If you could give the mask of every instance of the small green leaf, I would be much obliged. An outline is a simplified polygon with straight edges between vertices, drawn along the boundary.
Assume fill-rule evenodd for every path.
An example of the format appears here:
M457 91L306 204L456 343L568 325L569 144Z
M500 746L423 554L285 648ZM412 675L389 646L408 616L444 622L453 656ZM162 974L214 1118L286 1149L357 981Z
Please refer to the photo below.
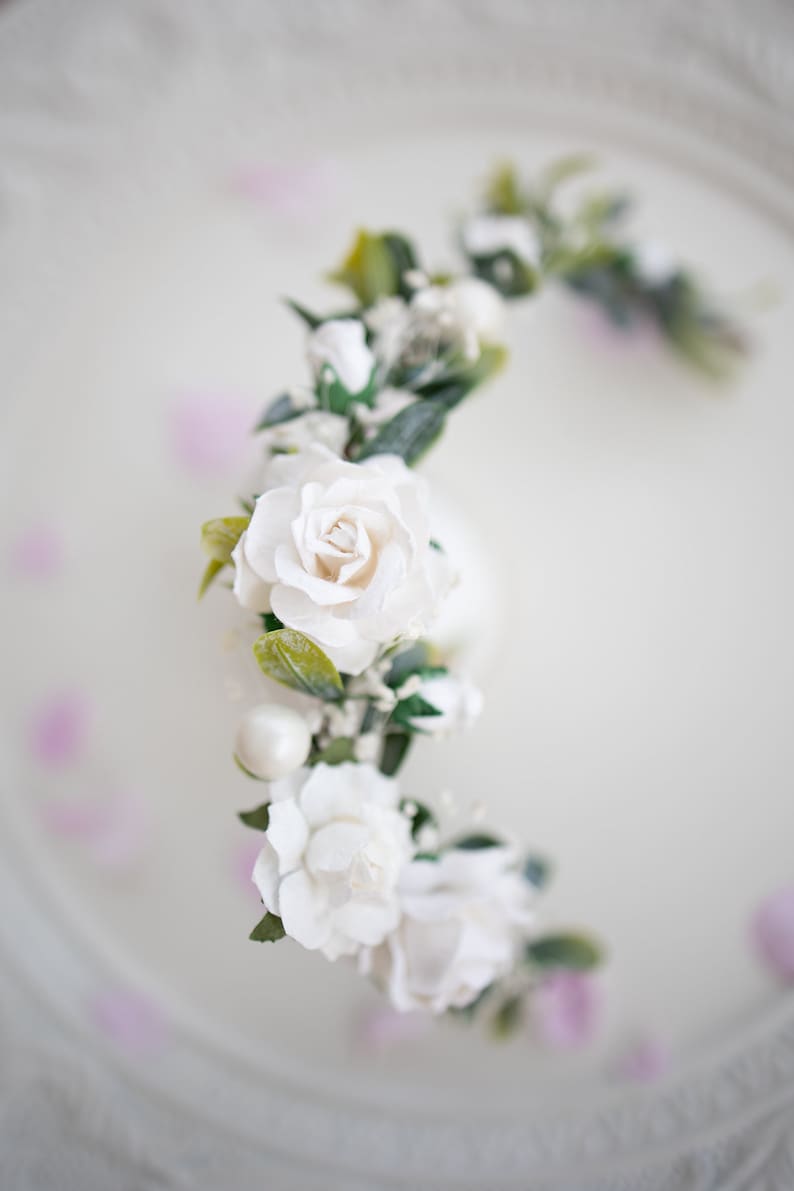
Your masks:
M303 411L295 407L289 394L285 393L275 398L267 408L259 421L254 427L255 433L293 420L300 416Z
M251 932L248 939L259 942L275 942L285 937L286 933L281 918L268 911Z
M434 814L426 805L409 798L400 800L400 809L404 814L408 813L407 808L412 805L416 808L411 816L411 830L412 838L416 841L424 827L437 827L438 823Z
M269 803L264 803L259 806L249 811L239 812L238 817L244 825L253 829L264 832L268 829L269 823Z
M297 301L290 298L285 298L284 300L287 306L312 330L320 326L325 319L313 313Z
M412 737L409 732L402 731L387 733L383 742L383 746L379 768L385 776L394 776L399 770L404 761L412 743Z
M597 966L602 960L602 954L598 945L586 936L574 934L560 934L547 936L528 944L526 948L526 959L539 966L581 971L589 970Z
M529 856L525 861L522 872L525 879L537 889L542 889L547 883L550 877L552 870L551 864L543 858L534 856Z
M201 530L201 544L206 554L214 561L219 562L222 566L230 564L232 560L232 552L249 523L250 518L246 516L231 516L215 519L205 522Z
M316 644L303 634L293 629L285 628L263 635L254 643L253 651L260 668L268 677L288 687L327 701L336 701L343 696L344 690L341 678L336 668L328 657Z
M429 383L421 387L421 395L441 404L448 411L456 407L471 391L497 374L502 370L508 358L508 350L502 345L494 345L486 344L481 347L480 355L474 364L451 369Z
M339 268L328 276L330 280L346 286L353 291L362 306L369 307L381 297L398 293L400 277L384 235L374 234L362 229L358 233L351 249Z
M424 641L417 641L412 643L406 648L395 654L392 660L391 667L385 678L386 684L395 689L399 688L408 678L426 666L430 657L430 647Z
M584 153L563 156L550 163L542 173L540 183L541 194L544 200L548 199L556 188L562 183L585 172L592 170L597 163L593 155Z
M486 833L473 833L454 842L451 846L456 849L461 850L479 850L494 847L499 847L503 846L503 841Z
M271 612L266 612L261 614L263 625L266 633L274 632L284 627L283 624L277 616Z
M224 563L211 558L204 571L198 592L198 598L201 599L208 589L219 572L224 569Z
M470 257L474 273L481 279L487 282L506 298L514 298L529 295L537 289L540 281L540 273L510 249L503 249L495 253Z
M493 1036L501 1040L505 1040L517 1032L523 1023L525 1006L523 998L518 995L514 995L504 1000L491 1020L490 1025Z
M374 438L365 444L357 458L361 460L380 454L395 454L401 456L408 465L417 462L439 437L444 426L447 410L441 402L429 400L416 402L402 410L381 428Z
M325 748L314 755L310 760L309 764L313 765L321 763L333 766L350 761L355 761L354 742L350 737L338 737L330 742Z
M417 693L397 703L391 714L391 722L399 725L410 731L424 731L414 725L414 719L421 717L434 717L443 714L440 710Z
M526 209L527 203L521 192L517 171L512 163L506 162L498 166L493 173L487 185L486 192L486 202L489 210L494 214L509 215L513 216L522 214Z
M447 1013L455 1017L461 1018L467 1021L472 1021L485 1001L489 998L493 991L495 986L492 984L487 986L470 1002L464 1006L460 1007L453 1007L447 1010Z

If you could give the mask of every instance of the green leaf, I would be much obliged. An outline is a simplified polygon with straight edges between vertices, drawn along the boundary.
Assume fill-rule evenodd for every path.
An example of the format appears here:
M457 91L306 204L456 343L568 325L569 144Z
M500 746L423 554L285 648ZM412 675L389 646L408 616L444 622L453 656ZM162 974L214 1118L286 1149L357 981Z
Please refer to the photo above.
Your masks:
M326 365L321 371L317 386L317 395L318 403L321 408L340 415L346 415L351 412L350 407L356 403L360 403L370 408L374 405L376 393L376 370L374 366L366 386L358 392L351 392L341 383L330 365ZM330 374L330 378L326 375L326 371Z
M400 233L386 231L383 235L383 240L392 260L398 281L398 288L403 297L409 297L412 292L412 288L404 284L403 279L405 273L419 268L419 260L413 243Z
M550 863L542 857L530 856L525 861L522 872L524 878L538 890L542 889L547 883L551 875L552 867Z
M487 848L503 846L503 841L486 833L474 833L453 842L452 847L459 850L479 850Z
M399 688L410 676L416 673L428 663L430 656L430 646L421 640L412 643L393 657L390 669L385 678L386 684L395 689Z
M288 687L327 701L336 701L343 696L344 690L341 678L335 666L322 650L305 635L293 629L285 628L263 635L254 643L253 651L260 668L268 677Z
M271 612L266 612L261 614L260 613L263 624L266 633L274 632L284 627L283 624L277 616Z
M443 714L440 710L417 693L397 703L391 714L391 721L410 731L424 731L414 725L414 719L420 717L433 717Z
M216 519L205 522L201 530L201 544L206 554L214 561L224 565L230 565L232 552L241 536L248 526L250 518L246 516L230 516Z
M330 280L346 286L353 291L363 307L371 306L381 297L396 294L399 289L400 277L385 236L371 233L360 229L351 249L339 268L328 276Z
M331 766L350 761L355 761L354 742L350 737L338 737L330 742L326 747L311 758L309 764L313 765L323 763Z
M504 249L487 255L470 256L473 271L478 277L492 285L505 298L514 298L528 295L536 290L540 282L540 274L510 249Z
M429 807L412 799L401 799L400 810L407 815L407 807L413 805L416 809L411 816L411 830L412 838L416 841L425 826L437 827L438 823L435 815Z
M244 825L253 829L264 832L268 829L269 823L269 803L264 803L252 810L238 813L238 817Z
M312 331L323 323L325 319L313 313L297 301L290 298L284 298L286 304Z
M480 356L474 364L452 369L420 388L421 395L441 404L448 410L455 408L472 390L482 384L502 370L508 358L507 348L502 345L488 345L481 346Z
M289 394L285 393L275 398L267 408L259 421L253 429L257 432L294 420L301 415L303 411L295 407Z
M225 564L214 559L211 559L204 571L198 592L198 598L201 599L208 589L219 572L223 570Z
M446 410L442 402L429 401L418 401L402 410L381 428L374 438L365 444L357 458L361 460L380 454L395 454L401 456L409 466L417 462L441 434L446 418Z
M547 936L528 944L526 948L526 959L539 966L581 971L589 970L599 965L602 960L601 950L595 942L586 936L574 934L560 934Z
M492 984L487 986L469 1003L461 1007L453 1007L447 1010L447 1014L469 1021L473 1020L479 1010L492 993L495 986Z
M404 761L412 743L412 736L409 732L402 731L387 733L384 739L379 768L385 776L394 776L399 770Z
M491 1020L490 1025L493 1036L501 1040L505 1040L517 1032L523 1023L525 1006L523 998L519 995L514 995L504 1000Z
M485 198L489 210L494 214L517 215L524 213L527 203L521 192L517 171L512 163L506 162L498 166L493 173L487 185Z
M286 933L281 918L268 911L251 932L248 939L259 942L275 942L285 937Z
M547 200L560 184L572 178L592 170L597 164L594 154L580 153L563 156L551 162L542 173L540 181L540 189L543 199Z

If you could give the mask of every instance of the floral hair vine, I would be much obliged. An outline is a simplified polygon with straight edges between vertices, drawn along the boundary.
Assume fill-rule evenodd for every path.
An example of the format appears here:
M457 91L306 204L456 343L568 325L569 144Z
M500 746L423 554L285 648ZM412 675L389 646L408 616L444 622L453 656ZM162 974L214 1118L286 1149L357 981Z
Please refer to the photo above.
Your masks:
M359 232L348 255L330 279L346 287L356 302L324 318L289 302L307 326L311 383L276 397L257 426L266 455L260 493L239 514L208 521L201 530L208 561L199 594L227 567L233 568L233 591L241 607L262 619L252 652L263 674L284 688L283 699L254 707L244 715L237 731L234 760L249 777L266 783L266 797L239 818L263 836L252 876L266 910L250 939L270 943L288 937L333 961L344 956L382 989L398 1011L483 1013L501 1034L521 1019L527 997L545 969L593 969L602 959L599 945L583 933L541 933L534 905L551 869L545 860L524 853L500 831L481 828L446 839L435 809L401 791L397 774L415 740L469 725L479 711L482 697L427 636L455 578L454 562L431 535L426 482L411 469L438 439L452 410L506 363L506 350L499 341L506 299L523 298L556 281L601 306L618 325L652 322L676 350L711 375L723 376L746 348L740 331L703 293L690 273L654 244L633 242L623 230L628 201L615 194L589 195L564 218L556 201L561 185L589 164L582 157L556 161L530 186L508 165L495 171L486 189L481 211L461 223L458 242L469 269L461 276L427 274L411 241L402 234Z

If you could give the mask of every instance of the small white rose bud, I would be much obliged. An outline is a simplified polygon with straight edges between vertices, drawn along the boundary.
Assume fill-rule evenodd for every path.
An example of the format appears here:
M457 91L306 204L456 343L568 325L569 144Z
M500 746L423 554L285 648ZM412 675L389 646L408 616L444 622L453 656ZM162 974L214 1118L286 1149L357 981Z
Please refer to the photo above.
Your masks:
M422 689L423 681L419 675L411 675L402 685L397 692L397 699L401 701L409 698L413 695L418 693Z
M262 704L247 712L239 724L235 741L235 753L244 768L256 777L270 781L285 777L303 765L307 759L311 746L311 734L304 718L298 713L290 708L273 704Z
M356 760L363 763L370 762L375 762L378 756L381 741L378 733L365 733L358 737L354 743L353 749Z

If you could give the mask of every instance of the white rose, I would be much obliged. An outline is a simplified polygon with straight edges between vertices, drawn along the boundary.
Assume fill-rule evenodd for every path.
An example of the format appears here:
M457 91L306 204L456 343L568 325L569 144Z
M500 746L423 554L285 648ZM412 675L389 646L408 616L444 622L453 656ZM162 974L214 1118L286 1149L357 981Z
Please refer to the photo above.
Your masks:
M302 415L271 427L262 432L261 440L267 450L272 450L294 452L303 450L315 443L321 444L337 455L341 455L347 443L350 433L348 420L343 416L322 410L313 410Z
M481 691L471 681L448 674L441 674L423 679L417 693L442 714L413 717L411 722L416 727L433 735L445 735L470 728L482 711L483 699Z
M346 463L318 445L305 452L273 460L284 483L259 496L252 516L232 555L235 566L234 591L242 605L259 612L271 609L283 623L311 637L343 672L357 675L373 662L381 646L403 636L415 636L426 630L452 580L445 556L432 548L425 511L425 483L396 456L376 456L361 463Z
M333 767L321 764L271 785L272 799L264 845L255 863L253 878L266 909L281 918L286 933L308 949L320 949L329 959L354 954L363 946L377 946L399 922L400 910L397 888L399 877L413 850L408 820L398 811L399 785L369 764L344 763Z
M532 922L532 888L514 868L515 858L511 850L502 846L475 850L449 850L436 861L415 860L404 868L400 883L402 917L396 930L378 947L361 953L359 965L387 991L394 1006L401 1011L426 1010L436 1013L468 1005L493 982L511 973Z
M494 287L478 278L466 278L445 286L427 285L417 290L408 303L398 298L384 299L369 312L368 322L375 335L375 353L387 370L399 363L411 367L432 366L441 354L452 348L461 349L466 358L473 361L479 357L482 343L498 340L503 332L505 310L503 300Z
M318 378L324 367L330 367L343 387L351 394L359 393L368 386L376 360L366 343L364 324L357 319L347 318L330 320L323 323L309 334L307 349L310 362Z
M540 262L540 245L538 237L527 219L521 216L499 215L481 215L468 220L463 229L463 242L466 252L473 257L491 256L504 251L512 251L520 260L536 268Z

